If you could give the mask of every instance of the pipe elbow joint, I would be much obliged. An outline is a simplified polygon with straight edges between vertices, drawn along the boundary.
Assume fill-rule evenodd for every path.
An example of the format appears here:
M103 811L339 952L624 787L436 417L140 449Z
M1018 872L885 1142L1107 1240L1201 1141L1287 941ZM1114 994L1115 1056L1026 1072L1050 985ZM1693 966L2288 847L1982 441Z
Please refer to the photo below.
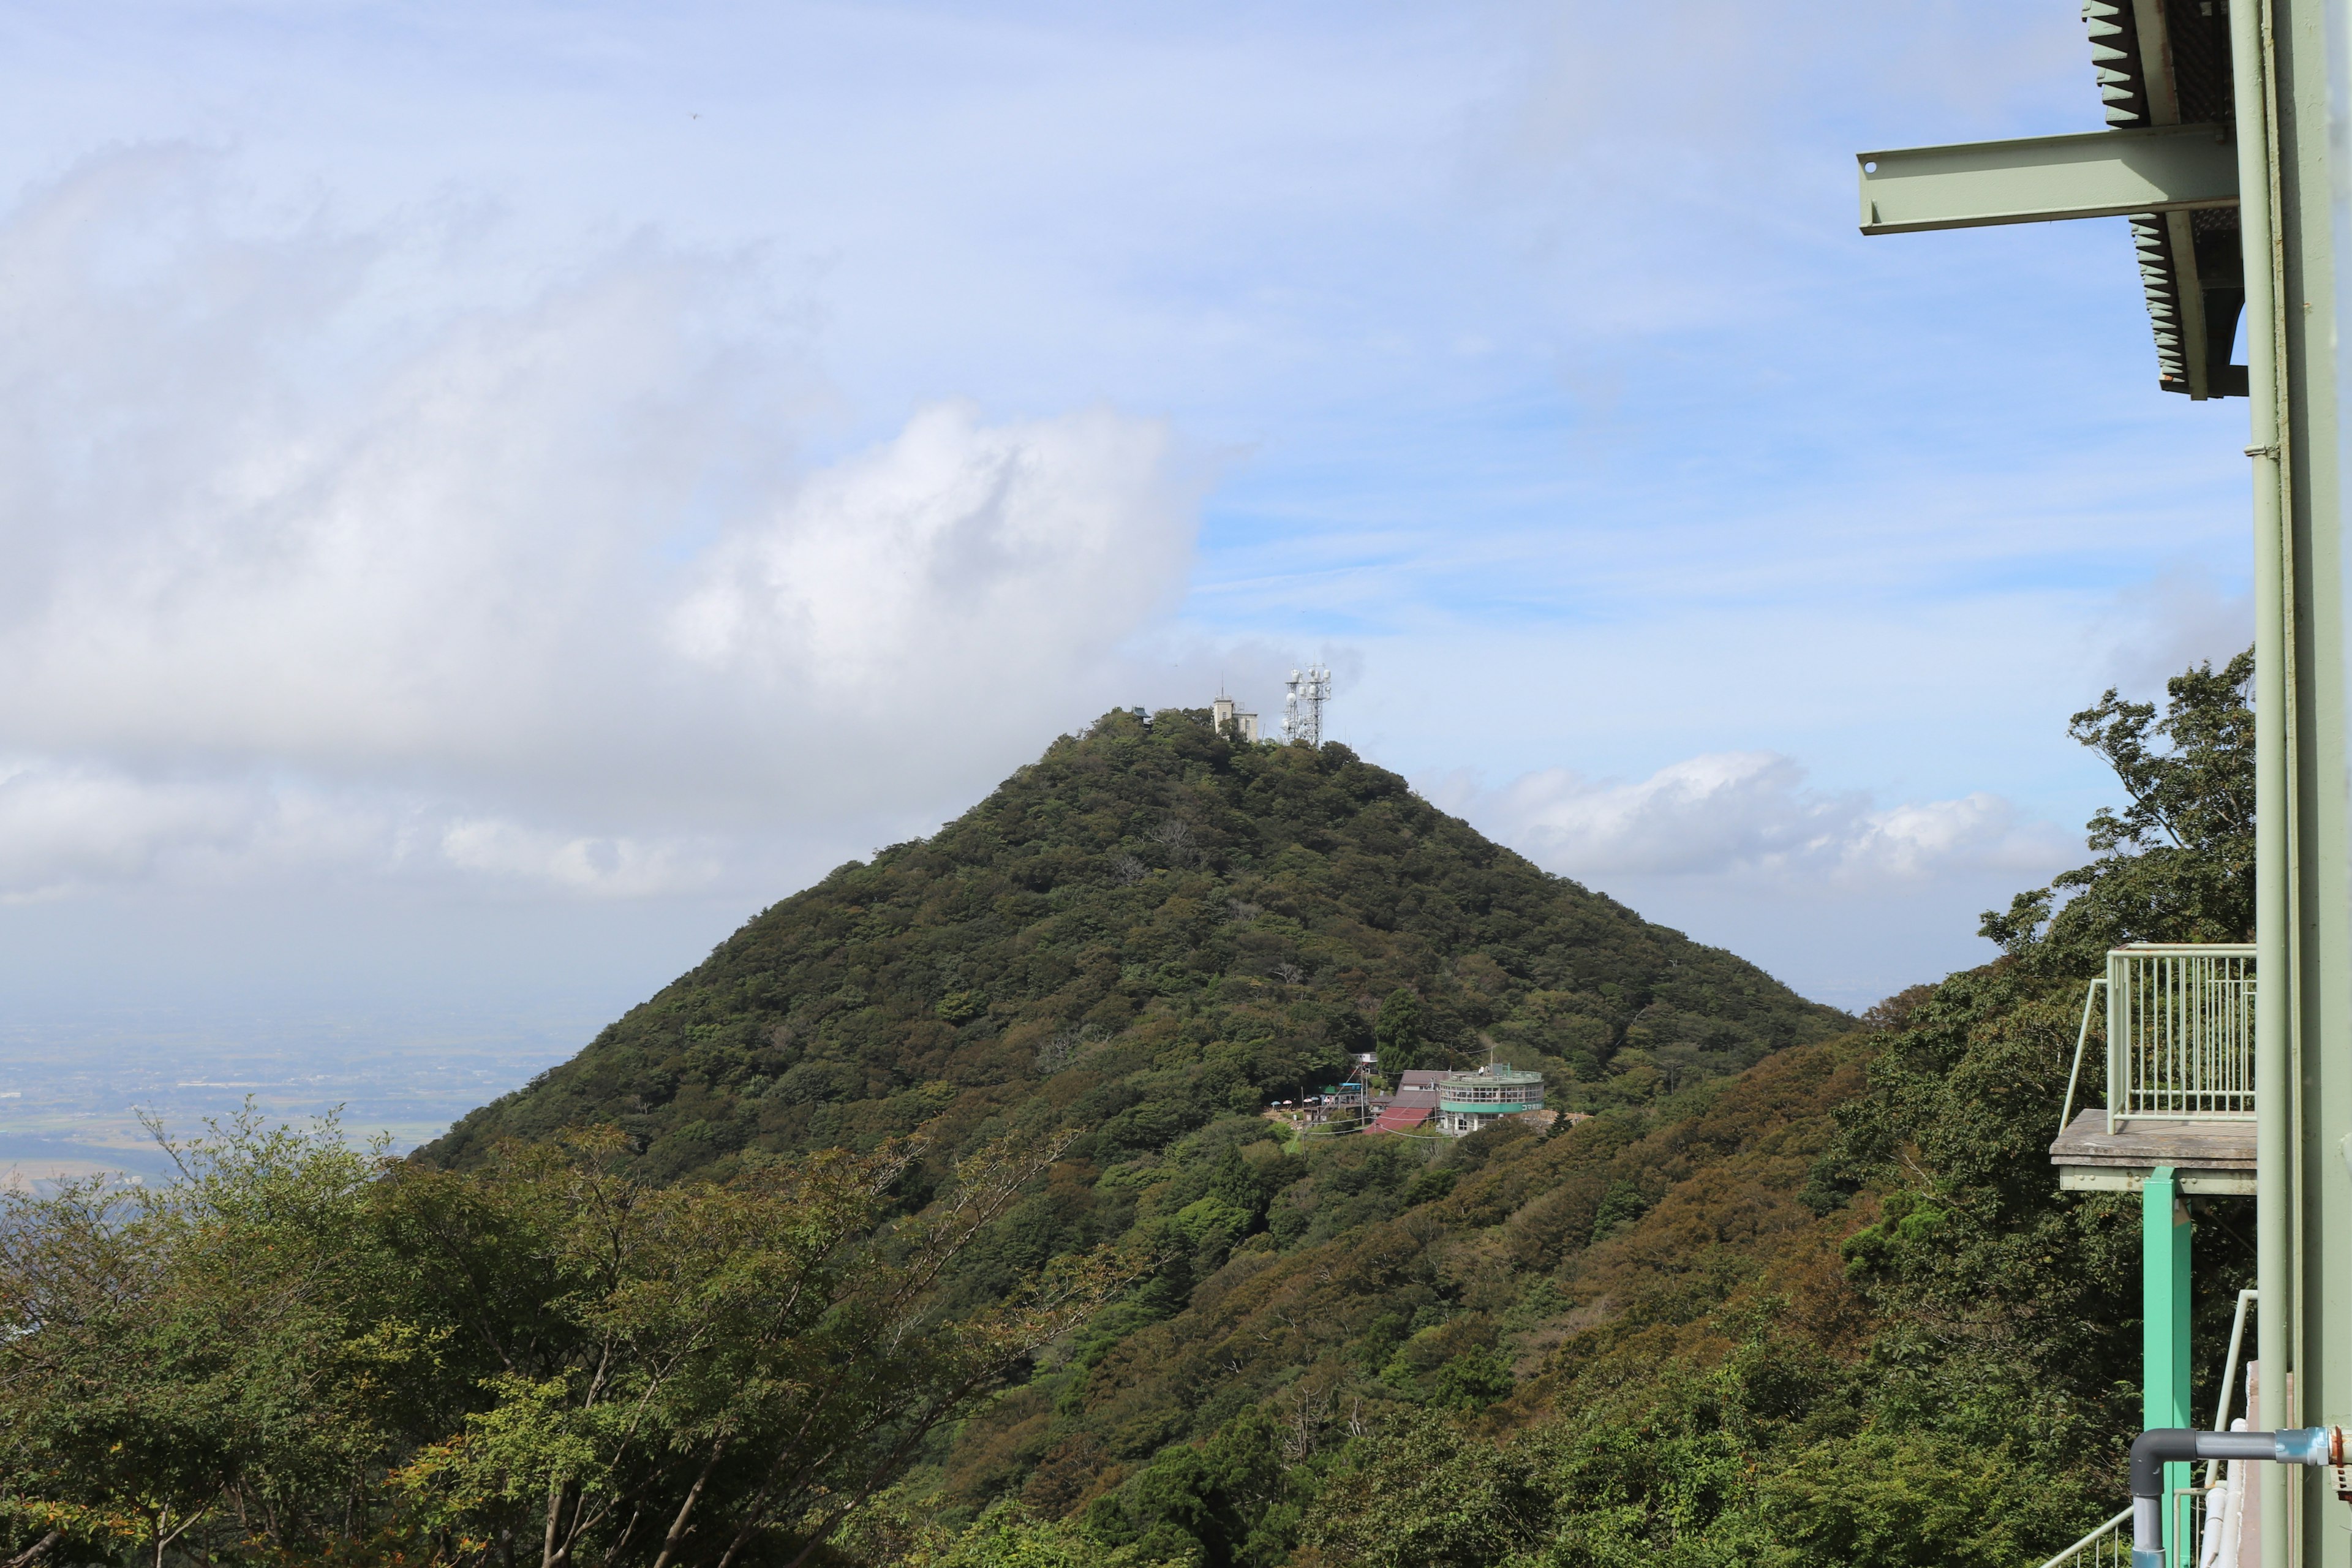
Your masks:
M2346 1436L2340 1427L2314 1427L2267 1432L2205 1432L2184 1428L2155 1428L2145 1431L2133 1443L2131 1452L2131 1491L2134 1498L2158 1498L2162 1492L2162 1468L2166 1463L2199 1459L2259 1460L2313 1467L2345 1464Z
M2347 1437L2343 1427L2326 1426L2272 1431L2202 1432L2188 1428L2151 1428L2141 1433L2132 1445L2129 1456L2134 1523L2133 1568L2162 1568L2163 1467L2168 1463L2197 1459L2262 1460L2313 1467L2347 1464Z
M2192 1428L2152 1428L2143 1431L2133 1442L2130 1452L2130 1490L2135 1499L2160 1499L2163 1489L2163 1467L2166 1463L2191 1460L2198 1457L2196 1440L2200 1434Z

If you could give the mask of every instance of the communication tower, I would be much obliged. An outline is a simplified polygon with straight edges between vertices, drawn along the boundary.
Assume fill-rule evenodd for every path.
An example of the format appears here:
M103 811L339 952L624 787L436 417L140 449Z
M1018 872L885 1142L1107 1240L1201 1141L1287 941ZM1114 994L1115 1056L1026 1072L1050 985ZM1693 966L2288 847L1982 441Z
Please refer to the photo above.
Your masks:
M1294 668L1286 684L1284 737L1286 742L1304 741L1307 745L1319 747L1323 740L1323 710L1331 694L1331 675L1328 668L1318 664L1302 672Z

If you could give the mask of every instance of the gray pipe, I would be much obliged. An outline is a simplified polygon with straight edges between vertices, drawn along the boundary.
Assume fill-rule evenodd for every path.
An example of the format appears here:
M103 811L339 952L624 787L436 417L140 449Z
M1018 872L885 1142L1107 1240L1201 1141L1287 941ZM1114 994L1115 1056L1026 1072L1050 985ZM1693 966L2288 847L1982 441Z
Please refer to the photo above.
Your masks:
M2163 1465L2193 1459L2267 1460L2282 1464L2321 1466L2343 1463L2344 1435L2338 1427L2315 1427L2273 1431L2209 1432L2185 1428L2154 1428L2144 1431L2131 1446L2130 1470L2134 1523L2133 1568L2165 1568L2162 1538Z

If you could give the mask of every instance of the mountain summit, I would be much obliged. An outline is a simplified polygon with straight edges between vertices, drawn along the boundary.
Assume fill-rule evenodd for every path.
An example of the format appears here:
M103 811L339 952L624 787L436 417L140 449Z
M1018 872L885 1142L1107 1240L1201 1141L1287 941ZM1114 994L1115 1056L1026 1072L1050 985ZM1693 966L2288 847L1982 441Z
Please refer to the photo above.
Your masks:
M419 1158L465 1166L501 1138L536 1139L564 1126L614 1123L637 1140L649 1175L724 1174L744 1152L865 1143L927 1123L950 1146L1038 1099L1083 1132L1097 1162L1159 1148L1217 1118L1314 1091L1354 1052L1380 1049L1383 1068L1469 1065L1493 1053L1545 1075L1552 1104L1576 1110L1638 1102L1848 1026L1733 954L1696 942L1493 843L1345 748L1231 742L1202 710L1164 710L1147 721L1119 710L1055 744L941 832L850 864L753 918L696 968L611 1026L574 1059L465 1118Z

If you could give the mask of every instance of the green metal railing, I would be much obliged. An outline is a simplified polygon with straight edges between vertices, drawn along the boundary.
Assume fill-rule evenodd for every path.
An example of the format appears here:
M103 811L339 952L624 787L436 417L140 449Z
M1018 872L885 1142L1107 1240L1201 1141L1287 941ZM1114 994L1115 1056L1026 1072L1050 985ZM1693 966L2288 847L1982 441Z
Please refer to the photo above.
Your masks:
M2132 1510L2128 1507L2043 1563L2039 1568L2128 1568L2132 1554L2131 1533Z
M2108 952L2108 1117L2111 1132L2129 1120L2252 1120L2254 1108L2254 952L2252 944L2141 944Z
M2106 1066L2105 1105L2110 1133L2135 1121L2252 1121L2255 1115L2254 1027L2255 949L2252 944L2137 944L2109 951L2106 974L2089 982L2060 1131L2071 1117L2092 1022L2102 989L2105 995Z

